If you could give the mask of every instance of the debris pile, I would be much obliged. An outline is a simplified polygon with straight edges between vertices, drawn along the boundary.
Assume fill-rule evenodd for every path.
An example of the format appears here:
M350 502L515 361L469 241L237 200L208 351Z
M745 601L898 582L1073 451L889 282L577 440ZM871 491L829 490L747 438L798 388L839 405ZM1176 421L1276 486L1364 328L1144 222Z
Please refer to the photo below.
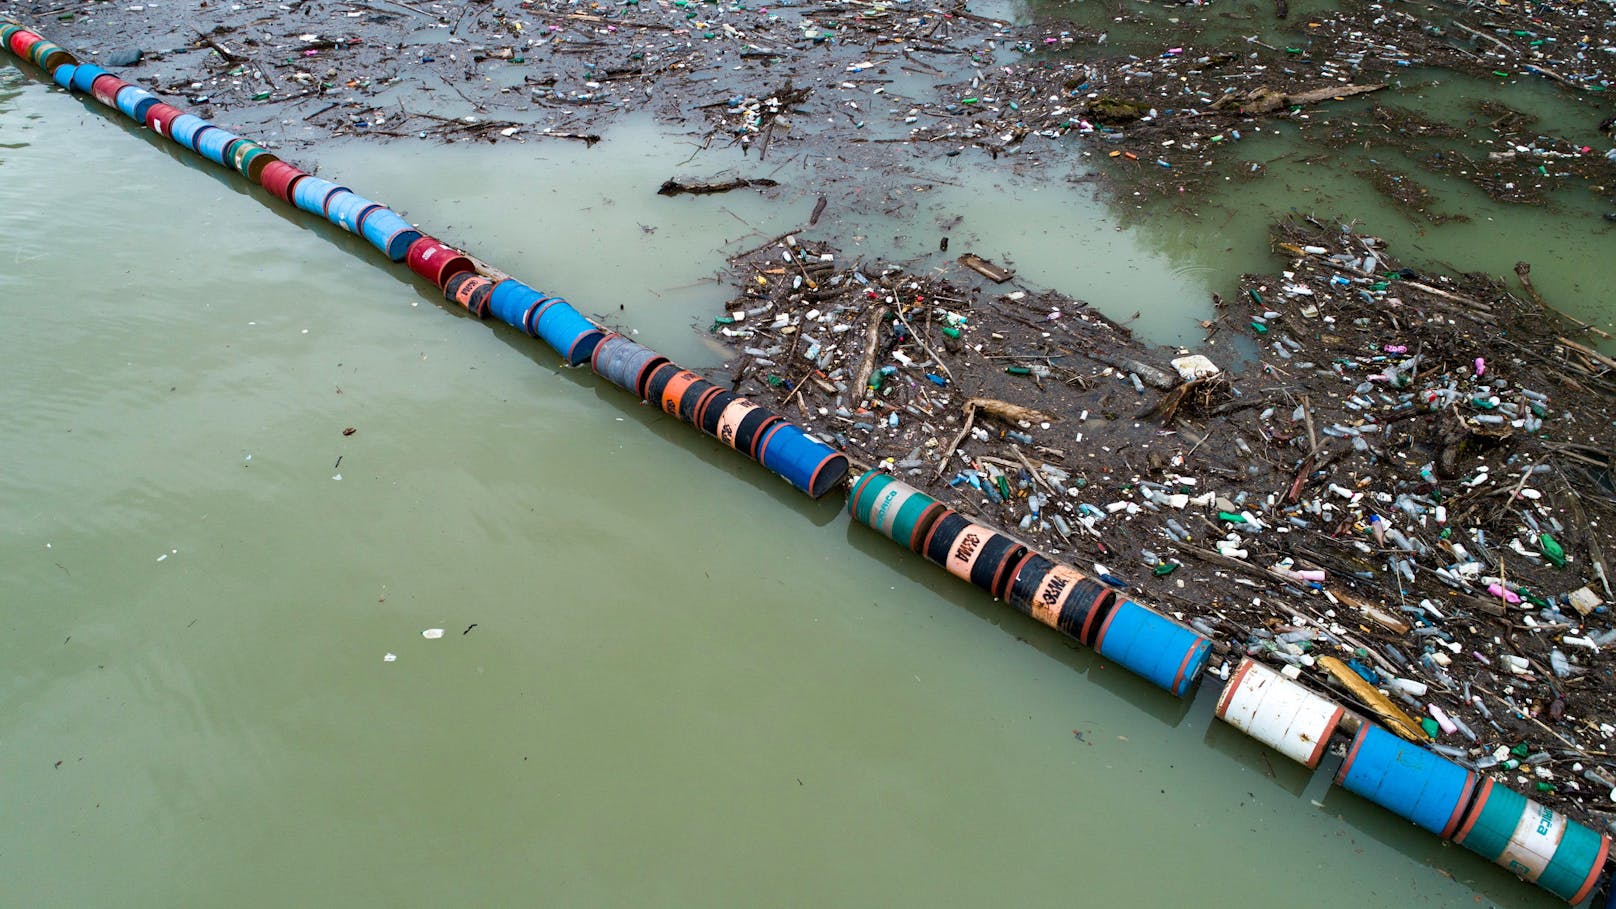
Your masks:
M955 509L1011 532L1213 636L1224 673L1246 652L1276 664L1468 766L1510 774L1509 783L1578 818L1616 813L1610 650L1616 641L1605 551L1616 512L1615 432L1608 414L1616 362L1573 336L1591 333L1533 300L1528 267L1520 267L1526 300L1484 275L1430 275L1404 264L1376 238L1304 218L1276 227L1275 250L1290 258L1280 275L1246 277L1240 301L1222 302L1217 332L1239 326L1254 344L1254 361L1232 374L1201 354L1152 350L1070 297L1000 289L1005 270L970 255L924 270L841 259L829 246L789 235L731 262L744 291L711 326L738 351L730 374L737 390L774 401L864 466L882 466Z

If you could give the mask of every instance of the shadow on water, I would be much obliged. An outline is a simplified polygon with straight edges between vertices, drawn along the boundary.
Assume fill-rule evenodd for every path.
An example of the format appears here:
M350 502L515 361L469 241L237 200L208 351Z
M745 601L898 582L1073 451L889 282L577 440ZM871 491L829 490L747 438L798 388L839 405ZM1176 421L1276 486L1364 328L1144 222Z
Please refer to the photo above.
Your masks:
M1191 712L1192 697L1177 698L1116 665L1085 646L1014 610L1006 603L989 597L985 592L949 574L945 570L865 526L849 519L845 536L849 547L916 583L939 600L967 612L1063 666L1168 727L1180 726Z

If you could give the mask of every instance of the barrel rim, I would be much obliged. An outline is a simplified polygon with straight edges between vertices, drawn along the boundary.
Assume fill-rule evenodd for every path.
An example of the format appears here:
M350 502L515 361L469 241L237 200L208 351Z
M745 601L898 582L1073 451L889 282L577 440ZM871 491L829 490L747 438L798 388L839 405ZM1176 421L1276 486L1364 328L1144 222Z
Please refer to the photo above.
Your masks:
M926 559L934 564L943 565L931 557L930 552L935 535L942 529L942 524L952 516L956 516L966 521L966 526L972 523L969 518L959 512L949 508L946 513L940 516L928 531L923 542L921 553ZM960 530L965 529L961 526Z
M264 148L261 154L251 157L247 162L246 175L252 182L261 184L262 171L274 163L280 162L280 158Z
M700 427L700 416L709 400L725 390L715 384L708 382L711 387L702 390L691 409L691 415L688 421L694 426ZM681 401L681 410L683 409Z
M785 416L771 412L769 417L755 431L745 454L754 460L762 461L756 454L761 439L774 428L786 420Z
M780 422L770 427L755 444L756 453L753 458L761 464L765 457L767 447L777 433L782 429L792 424L790 420L782 418Z
M831 453L821 460L809 479L807 491L811 498L818 499L830 492L838 482L845 479L850 463L846 455L833 449ZM831 465L840 460L841 470L833 475L824 473ZM825 481L821 489L821 480Z
M655 368L659 368L662 363L671 362L668 358L652 350L653 356L642 365L634 380L634 392L643 400L645 396L645 390L648 386L650 375L654 374Z
M1478 787L1473 798L1469 804L1461 826L1452 836L1453 841L1460 845L1465 845L1465 841L1474 831L1475 823L1479 820L1488 799L1496 782L1491 778L1485 778ZM1494 857L1486 857L1490 860Z
M852 515L854 519L858 518L858 499L871 479L878 476L885 476L880 467L869 467L869 469L853 479L852 484L848 484L847 491L847 513Z
M1104 633L1104 629L1115 615L1121 599L1115 596L1113 591L1106 590L1097 595L1080 630L1079 641L1098 651L1100 644L1100 639ZM1093 624L1098 621L1102 622L1101 629L1095 629ZM1108 591L1114 594L1108 601L1105 596ZM1087 576L1083 576L1086 581Z
M1581 904L1583 900L1587 898L1597 884L1608 860L1611 844L1611 837L1606 833L1600 832L1600 848L1595 860L1591 864L1589 872L1582 885L1573 897L1569 897L1568 902L1573 906Z
M706 434L717 438L717 423L723 408L744 396L732 390L718 386L718 394L706 396L698 402L694 424ZM725 394L730 396L715 413L709 414L712 404ZM713 417L711 429L707 425L709 415Z
M1316 767L1322 758L1328 745L1345 714L1345 708L1337 703L1335 708L1320 734L1319 739L1306 765L1311 769Z
M540 337L539 324L550 308L558 303L564 302L560 297L548 296L541 293L540 298L528 307L523 316L523 331L533 337ZM595 354L599 352L599 344L591 353L591 365Z
M995 599L1006 599L1001 593L1001 587L1008 584L1007 570L1014 559L1017 563L1029 548L1018 540L1006 534L996 532L995 536L1001 537L1009 541L1009 546L1004 555L1000 557L986 588Z
M1199 671L1191 671L1191 667L1198 662L1204 666L1210 646L1210 640L1197 633L1196 644L1187 651L1177 670L1172 686L1169 690L1176 696L1182 696L1191 682L1199 675ZM1317 744L1312 762L1307 765L1311 767L1315 765L1322 749L1328 740L1328 736L1321 736L1320 742Z
M567 351L563 355L570 366L579 366L584 362L580 357L579 347L587 343L592 335L601 336L594 339L596 345L589 350L589 355L592 360L594 351L598 348L607 333L603 328L595 327L577 336L569 346Z
M1226 714L1229 704L1246 674L1250 671L1255 663L1252 657L1245 656L1220 693L1214 709L1215 718L1226 720Z
M1372 729L1377 728L1374 723L1366 720L1355 735L1341 764L1338 768L1334 778L1335 785L1344 786L1346 777L1348 776L1360 749L1366 740Z
M599 342L594 350L591 354L590 363L590 369L600 375L598 360L602 352L614 338L621 338L626 337L619 332L611 331Z
M662 371L660 366L647 381L647 389L646 394L643 399L649 402L653 400L649 394L651 384L655 382L656 378L656 373ZM670 381L672 376L677 374L681 368L670 360L668 363L663 364L663 366L671 366L673 370L669 377ZM660 409L661 392L665 390L667 382L663 382L663 388L658 390L655 402ZM569 351L569 362L571 360Z
M858 499L864 487L872 477L882 472L877 468L870 468L853 481L850 485L848 497L848 511L855 519L858 517L856 508Z

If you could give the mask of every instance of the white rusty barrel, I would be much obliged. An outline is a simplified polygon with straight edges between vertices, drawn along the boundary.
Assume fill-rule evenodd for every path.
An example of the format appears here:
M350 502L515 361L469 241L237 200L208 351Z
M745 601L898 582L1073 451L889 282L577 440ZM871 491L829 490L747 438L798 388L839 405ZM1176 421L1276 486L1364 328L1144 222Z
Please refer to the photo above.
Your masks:
M1239 730L1309 768L1316 767L1343 713L1342 707L1248 657L1243 660L1221 694L1216 707L1216 715Z

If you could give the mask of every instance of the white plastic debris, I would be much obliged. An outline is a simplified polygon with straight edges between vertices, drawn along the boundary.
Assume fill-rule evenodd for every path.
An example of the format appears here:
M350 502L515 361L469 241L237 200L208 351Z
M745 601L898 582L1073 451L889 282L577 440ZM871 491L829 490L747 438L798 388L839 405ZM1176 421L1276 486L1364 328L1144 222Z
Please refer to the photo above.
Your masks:
M384 661L389 663L396 662L397 658L397 654L389 652L384 655Z
M1186 382L1217 375L1222 371L1208 358L1202 355L1196 354L1172 359L1170 363L1178 373L1182 380Z
M444 629L440 628L430 628L422 631L422 636L426 639L441 639L444 635Z

